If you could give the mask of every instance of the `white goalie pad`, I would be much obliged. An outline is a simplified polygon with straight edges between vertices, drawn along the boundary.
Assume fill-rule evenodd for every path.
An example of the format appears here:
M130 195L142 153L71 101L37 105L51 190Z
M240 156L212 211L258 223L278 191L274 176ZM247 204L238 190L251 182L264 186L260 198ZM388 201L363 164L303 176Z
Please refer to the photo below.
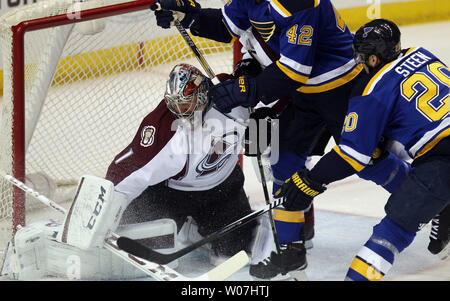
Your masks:
M270 223L269 215L265 214L259 218L259 225L256 231L256 233L253 239L252 245L251 256L251 264L257 264L265 259L270 256L271 252L276 250L275 242L274 241L272 229Z
M75 197L63 223L63 229L58 234L57 240L64 243L86 250L95 247L99 247L103 246L104 240L108 234L116 229L124 210L128 204L126 196L114 190L114 186L112 182L95 176L86 175L80 179Z
M55 238L62 228L62 224L54 221L43 221L31 224L17 231L8 247L1 271L1 275L11 279L28 281L44 279L91 280L131 280L146 277L147 275L118 256L103 248L95 248L84 250L56 241ZM150 246L162 252L174 252L176 244L168 245L157 245L158 237L166 239L170 236L170 241L176 242L177 229L174 220L163 219L144 223L122 226L117 229L117 234L148 242L157 242ZM175 269L178 265L178 261L173 261L168 266Z

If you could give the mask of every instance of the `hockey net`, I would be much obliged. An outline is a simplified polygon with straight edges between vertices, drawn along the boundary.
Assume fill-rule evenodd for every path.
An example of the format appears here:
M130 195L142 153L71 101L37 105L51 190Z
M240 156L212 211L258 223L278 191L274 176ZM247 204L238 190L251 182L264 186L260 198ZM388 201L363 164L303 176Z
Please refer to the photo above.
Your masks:
M28 5L3 15L0 19L3 63L3 85L0 122L0 170L13 176L55 201L64 202L72 199L78 179L84 174L104 176L107 168L114 156L130 142L143 117L153 109L162 98L169 71L176 63L185 62L193 64L202 69L176 29L165 30L158 27L153 13L148 9L154 0L119 1L91 0L80 2L72 0L50 0ZM37 210L37 202L0 177L0 253L4 250L16 227L30 222L30 213ZM197 46L216 73L231 72L233 68L233 45L194 37ZM220 0L200 0L202 7L221 7L224 3Z

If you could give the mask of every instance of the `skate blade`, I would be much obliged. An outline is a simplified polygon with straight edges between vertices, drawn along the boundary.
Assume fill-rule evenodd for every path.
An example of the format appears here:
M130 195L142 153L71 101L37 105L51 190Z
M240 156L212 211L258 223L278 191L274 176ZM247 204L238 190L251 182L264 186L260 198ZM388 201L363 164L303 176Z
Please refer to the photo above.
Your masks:
M289 280L286 281L309 281L309 280L304 269L300 270L298 270L290 272L289 271L290 276L291 276Z
M304 245L307 250L310 249L314 248L313 247L313 242L312 240L308 240L306 241L305 241Z
M307 264L306 262L304 265L297 270L289 272L286 274L279 274L271 278L266 279L258 278L254 276L252 276L253 280L256 281L309 281L305 271Z
M448 243L445 248L444 248L436 255L441 259L439 260L444 260L450 257L450 243Z
M252 275L253 281L290 281L291 277L292 278L290 274L287 274L283 275L279 274L271 278L260 278L253 276Z

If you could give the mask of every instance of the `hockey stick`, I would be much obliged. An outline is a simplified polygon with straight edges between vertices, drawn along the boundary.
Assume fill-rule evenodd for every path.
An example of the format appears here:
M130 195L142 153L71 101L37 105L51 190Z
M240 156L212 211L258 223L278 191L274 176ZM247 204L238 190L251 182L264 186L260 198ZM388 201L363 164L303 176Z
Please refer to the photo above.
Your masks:
M263 167L262 163L261 154L259 150L259 144L258 142L257 149L257 161L263 189L266 205L267 205L271 204L269 195ZM279 254L281 253L281 249L273 217L272 210L269 210L268 212L271 228L273 235L273 237L277 252ZM253 111L251 107L249 107L249 113L251 114Z
M224 280L246 265L249 261L247 254L243 251L239 252L225 262L206 273L194 278L184 276L167 266L156 263L143 259L138 258L121 249L117 244L118 234L112 233L109 237L105 239L105 248L123 259L148 275L157 280L164 281L185 281L189 280L198 281L220 281ZM66 209L62 207L50 199L29 187L24 183L0 170L0 173L6 180L43 203L62 214L66 214Z
M220 83L219 79L218 79L210 66L206 60L197 47L193 40L184 27L183 27L178 19L174 18L174 24L180 34L195 56L199 63L205 71L213 84L215 85ZM238 119L226 113L217 110L222 114L240 124L244 126L248 125L244 120ZM162 10L160 3L156 2L155 3L157 6L156 10ZM211 106L215 107L214 105Z
M196 57L200 64L206 72L209 78L212 80L213 84L215 84L219 83L219 81L216 77L212 69L204 58L200 51L198 49L194 42L183 26L181 24L179 20L174 17L174 21L173 21L175 26ZM161 5L159 2L155 2L156 8L155 10L158 11L162 10Z
M167 264L181 257L205 244L215 240L230 232L243 226L253 220L257 217L280 205L284 202L284 198L280 198L256 211L253 212L227 225L215 232L192 244L173 253L164 254L147 247L132 239L123 236L118 239L117 243L120 248L136 256L161 264Z
M211 79L214 84L218 84L219 81L214 72L196 46L194 42L190 36L182 25L178 19L174 18L174 23L177 29L196 57L200 64L206 72ZM261 155L258 150L257 159L258 165L266 203L268 205L271 203L267 187L263 168L261 159ZM272 212L270 209L268 212L273 235L274 237L274 242L276 246L277 251L280 255L281 250L273 218ZM225 114L227 117L231 118L237 122L240 122L229 115ZM157 3L158 7L157 10L161 10L161 4ZM249 113L252 114L252 109L253 108L249 107Z

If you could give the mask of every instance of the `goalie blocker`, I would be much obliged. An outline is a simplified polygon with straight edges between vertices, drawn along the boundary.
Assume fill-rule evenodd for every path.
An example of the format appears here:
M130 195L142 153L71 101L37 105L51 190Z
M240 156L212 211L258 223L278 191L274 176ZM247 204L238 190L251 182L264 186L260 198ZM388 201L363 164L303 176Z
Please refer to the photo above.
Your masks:
M74 200L64 220L62 228L63 230L58 233L57 240L64 243L86 250L95 247L102 247L105 239L110 233L116 229L124 210L128 206L128 201L125 195L114 190L114 186L111 181L101 178L89 175L81 176Z

